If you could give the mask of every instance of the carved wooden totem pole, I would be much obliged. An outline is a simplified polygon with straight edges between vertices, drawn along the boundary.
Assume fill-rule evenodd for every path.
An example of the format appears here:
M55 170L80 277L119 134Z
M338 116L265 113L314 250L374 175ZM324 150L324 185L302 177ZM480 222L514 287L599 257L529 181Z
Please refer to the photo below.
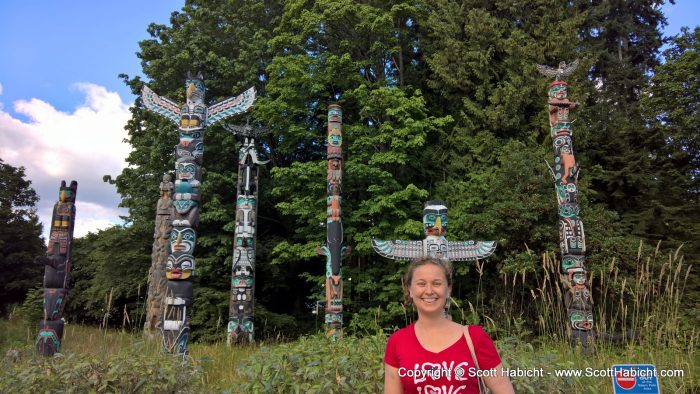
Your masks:
M54 205L47 256L36 257L35 261L39 264L45 265L45 270L43 283L44 287L44 317L39 324L39 332L35 342L36 353L46 356L51 356L55 353L59 352L63 335L64 324L62 317L68 297L68 291L70 284L71 254L75 215L75 200L77 192L77 182L73 180L68 188L63 180L59 190L59 201Z
M538 70L547 77L555 77L555 81L549 84L548 102L550 127L555 157L553 173L559 210L559 229L560 239L562 279L568 289L565 299L572 336L572 342L581 341L584 348L593 326L592 302L587 284L587 273L585 269L585 236L582 222L579 216L580 207L577 198L577 180L580 168L574 157L572 138L573 133L569 116L570 109L574 109L577 103L569 101L567 97L567 84L563 79L575 70L578 65L577 59L569 66L562 62L557 69L538 65Z
M156 329L159 329L159 324L161 317L166 285L166 281L165 270L169 254L170 246L169 241L172 228L172 220L174 212L172 201L174 187L169 174L164 174L162 182L160 184L160 197L157 203L154 234L154 242L152 248L152 264L149 270L148 281L149 285L147 298L146 315L146 320L144 326L144 331L147 336L151 337Z
M160 327L163 337L163 345L166 351L186 354L190 330L189 323L190 309L193 303L193 291L192 276L194 275L195 261L193 254L196 244L196 231L199 220L200 188L201 184L201 168L203 156L203 139L206 128L224 119L248 110L255 100L255 90L252 88L238 96L226 99L207 108L204 101L205 93L203 78L200 74L195 77L189 76L185 83L186 95L186 103L180 108L171 100L158 96L145 85L142 92L142 100L147 109L163 116L179 125L179 144L175 146L176 170L173 205L174 211L169 239L170 247L165 269L166 283L164 300L160 322ZM158 282L154 280L151 286Z
M342 297L343 293L342 266L341 259L350 252L350 248L343 245L343 228L341 218L342 168L342 111L340 106L332 103L329 107L328 116L327 155L328 162L327 177L327 239L325 245L317 248L318 255L326 256L326 295L325 322L328 336L334 339L342 338L343 310Z
M254 301L257 212L258 198L258 165L269 161L260 161L255 145L255 138L267 132L267 129L244 126L225 126L226 129L241 137L243 141L239 153L235 225L232 267L232 272L229 317L227 328L227 344L234 342L249 343L253 342L254 326Z
M411 260L428 256L453 261L470 261L485 258L492 254L496 247L496 241L447 241L445 237L448 223L448 217L447 208L441 200L433 200L424 203L423 216L424 233L427 237L423 240L398 240L392 241L372 240L372 245L375 251L382 256L394 260Z

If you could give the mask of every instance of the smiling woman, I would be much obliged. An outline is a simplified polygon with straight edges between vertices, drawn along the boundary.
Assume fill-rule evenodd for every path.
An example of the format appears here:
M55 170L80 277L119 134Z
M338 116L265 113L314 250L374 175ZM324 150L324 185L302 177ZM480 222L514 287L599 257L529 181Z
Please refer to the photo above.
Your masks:
M446 317L445 307L449 299L452 286L452 267L449 261L429 257L415 260L408 266L404 282L404 300L406 304L413 304L418 312L418 318L416 322L394 333L389 339L384 357L385 367L385 393L451 392L478 393L485 391L484 384L494 393L514 393L513 388L509 379L503 372L500 358L493 342L480 326L463 326L452 321Z

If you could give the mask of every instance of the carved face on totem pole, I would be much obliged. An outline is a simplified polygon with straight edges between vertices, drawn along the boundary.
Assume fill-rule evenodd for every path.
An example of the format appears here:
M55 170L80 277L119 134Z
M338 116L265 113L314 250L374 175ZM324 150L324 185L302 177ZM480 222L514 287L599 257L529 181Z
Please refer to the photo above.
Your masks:
M235 268L234 272L234 276L232 278L232 287L240 291L245 291L253 286L253 281L252 274L251 270L249 266L240 266Z
M570 284L571 288L584 288L587 284L586 271L582 268L575 268L568 271L568 277Z
M557 81L550 84L549 94L549 98L552 99L562 100L566 99L568 94L567 89L567 83L562 81Z
M342 163L340 159L334 158L328 160L327 178L328 188L328 193L331 195L341 195L342 169Z
M74 203L76 195L77 183L76 181L72 181L69 187L66 187L65 181L62 181L59 191L59 201L61 202Z
M177 169L178 179L183 180L192 181L198 179L197 175L198 166L189 158L182 158L177 160Z
M174 206L179 218L172 220L172 225L180 227L197 227L199 222L198 205L197 201L190 199L183 200L178 198L182 195L176 195L176 200L172 202L173 206Z
M253 319L248 316L244 316L244 317L233 320L228 323L227 331L235 338L241 334L251 334L253 331Z
M563 272L566 272L573 268L583 268L585 259L585 256L581 255L564 255L562 259L562 268Z
M206 112L206 107L204 104L205 89L202 76L203 75L199 74L193 78L189 76L185 83L186 93L186 103L182 108L181 112L180 129L195 129L203 127L204 119Z
M186 147L178 145L175 146L177 159L183 158L187 158L201 164L201 160L203 156L204 145L202 141L197 142L192 139Z
M570 311L569 316L571 327L576 330L590 330L593 326L593 315L591 311L579 310L574 309Z
M192 255L188 254L177 255L179 256L171 255L169 256L166 264L166 278L170 280L185 280L193 276L194 270L194 260Z
M447 229L448 219L447 208L441 200L433 200L432 201L426 202L423 211L423 217L424 231L426 236L444 236Z
M328 142L330 145L340 147L342 144L342 135L339 128L331 128L328 138Z
M446 233L448 219L447 208L441 200L433 200L425 203L423 211L423 217L424 231L426 238L423 242L423 255L442 259L447 258L448 252L448 242L443 235Z
M335 104L329 106L328 117L329 124L331 122L342 122L342 111L339 105Z
M63 334L63 326L62 321L45 321L39 332L35 341L35 347L40 350L38 351L45 356L51 356L60 351L62 334Z
M333 158L340 159L342 152L342 112L339 106L335 106L331 105L329 109L328 127L327 148L328 158L331 159Z
M183 149L189 149L191 145L196 145L202 142L203 133L199 130L184 130L180 129L179 136L179 143L177 146L178 149L182 148ZM203 152L203 144L202 146L202 154Z
M173 228L170 237L171 253L178 253L193 254L196 242L196 234L193 228Z

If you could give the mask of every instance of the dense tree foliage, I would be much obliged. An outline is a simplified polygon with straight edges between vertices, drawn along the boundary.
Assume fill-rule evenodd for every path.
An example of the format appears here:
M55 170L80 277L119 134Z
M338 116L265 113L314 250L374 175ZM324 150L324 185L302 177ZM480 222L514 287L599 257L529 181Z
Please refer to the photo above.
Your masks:
M41 236L42 226L38 219L35 206L38 201L38 197L35 190L31 188L31 181L25 179L24 167L17 168L5 163L0 158L0 223L4 224L0 228L0 270L2 274L0 278L0 314L4 313L9 305L23 301L29 289L41 285L43 270L43 266L34 263L34 258L45 252L45 247Z
M354 250L344 262L346 326L358 333L404 323L409 313L401 306L400 274L403 264L382 259L371 251L371 239L422 239L421 208L426 199L442 198L450 210L448 239L495 239L500 246L478 275L474 264L458 264L454 295L460 302L472 301L479 285L494 294L478 306L498 319L530 318L528 308L520 308L520 316L506 316L498 290L505 275L542 270L538 255L558 250L556 200L546 161L553 158L546 108L548 80L536 73L535 65L582 59L580 68L569 78L571 96L582 104L574 113L574 147L582 170L580 180L581 217L586 227L589 266L595 269L615 257L625 272L633 270L640 238L652 244L664 239L670 247L685 242L697 249L698 198L697 91L698 60L697 32L676 38L662 66L657 58L664 19L655 0L617 1L579 1L327 0L189 0L181 11L173 13L169 25L150 25L151 40L142 41L139 55L150 87L159 94L184 102L183 80L188 70L204 73L209 103L234 94L255 85L259 95L248 121L269 126L274 132L261 140L262 151L272 162L261 172L256 279L256 332L261 336L307 332L318 323L314 305L321 299L325 258L317 256L314 248L325 240L325 129L328 104L340 102L344 115L343 219L346 243ZM85 302L101 303L111 288L116 310L138 308L136 288L145 284L158 183L163 172L173 172L173 149L178 132L166 121L146 111L138 98L127 127L133 151L128 158L130 165L114 181L130 214L131 227L108 230L82 240L76 251L76 268L86 279ZM203 199L198 237L195 304L192 325L195 338L223 338L228 306L238 145L232 136L219 126L207 130L203 170ZM108 267L118 272L129 264L120 284L103 274ZM125 82L138 94L145 81L124 75ZM97 305L89 307L92 320L101 317ZM525 295L535 285L524 282Z
M700 253L700 244L696 235L700 233L700 34L700 28L696 27L693 31L685 29L681 35L672 39L670 46L664 53L664 64L656 68L655 74L642 99L645 118L649 125L649 143L653 148L650 156L654 170L653 197L646 202L648 208L656 219L654 225L646 229L649 236L670 241L682 241L687 243L686 250L691 254Z

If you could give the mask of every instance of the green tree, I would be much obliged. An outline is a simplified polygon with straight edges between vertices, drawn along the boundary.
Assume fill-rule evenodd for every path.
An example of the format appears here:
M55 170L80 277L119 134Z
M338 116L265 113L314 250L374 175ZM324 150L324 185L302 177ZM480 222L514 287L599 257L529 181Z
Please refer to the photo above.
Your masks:
M152 236L152 229L147 230L140 226L123 227L116 226L94 233L89 233L84 237L75 239L72 245L72 288L66 314L67 318L82 323L101 324L105 318L107 323L120 326L125 320L125 311L130 323L127 327L141 329L143 321L137 321L144 316L144 299L147 292L146 283L150 259Z
M34 263L34 258L46 252L45 246L41 236L42 226L38 219L35 207L39 197L31 186L31 181L25 179L24 167L17 168L5 163L0 158L0 220L4 225L0 227L0 269L3 273L0 283L0 313L4 313L9 305L23 301L29 289L41 285L42 281L43 267Z
M697 235L700 231L700 137L697 132L700 128L700 27L693 30L683 29L681 34L671 39L669 48L664 51L664 63L655 68L653 78L641 101L649 131L649 144L653 147L651 161L655 170L653 194L646 202L647 211L656 218L645 230L649 236L662 240L667 240L685 243L686 256L696 256L700 251L700 246Z
M579 109L578 140L582 159L592 164L588 173L595 193L592 197L618 213L627 231L643 238L655 240L646 234L646 228L657 226L657 218L645 208L645 201L649 199L653 186L654 169L648 158L655 147L649 137L649 131L643 119L640 107L641 93L648 84L654 67L658 65L657 55L662 43L660 28L666 23L660 8L661 0L644 0L626 1L620 0L592 1L582 0L575 3L587 16L579 31L580 46L585 54L582 61L582 67L589 74L581 82L581 90L577 97L585 104Z

